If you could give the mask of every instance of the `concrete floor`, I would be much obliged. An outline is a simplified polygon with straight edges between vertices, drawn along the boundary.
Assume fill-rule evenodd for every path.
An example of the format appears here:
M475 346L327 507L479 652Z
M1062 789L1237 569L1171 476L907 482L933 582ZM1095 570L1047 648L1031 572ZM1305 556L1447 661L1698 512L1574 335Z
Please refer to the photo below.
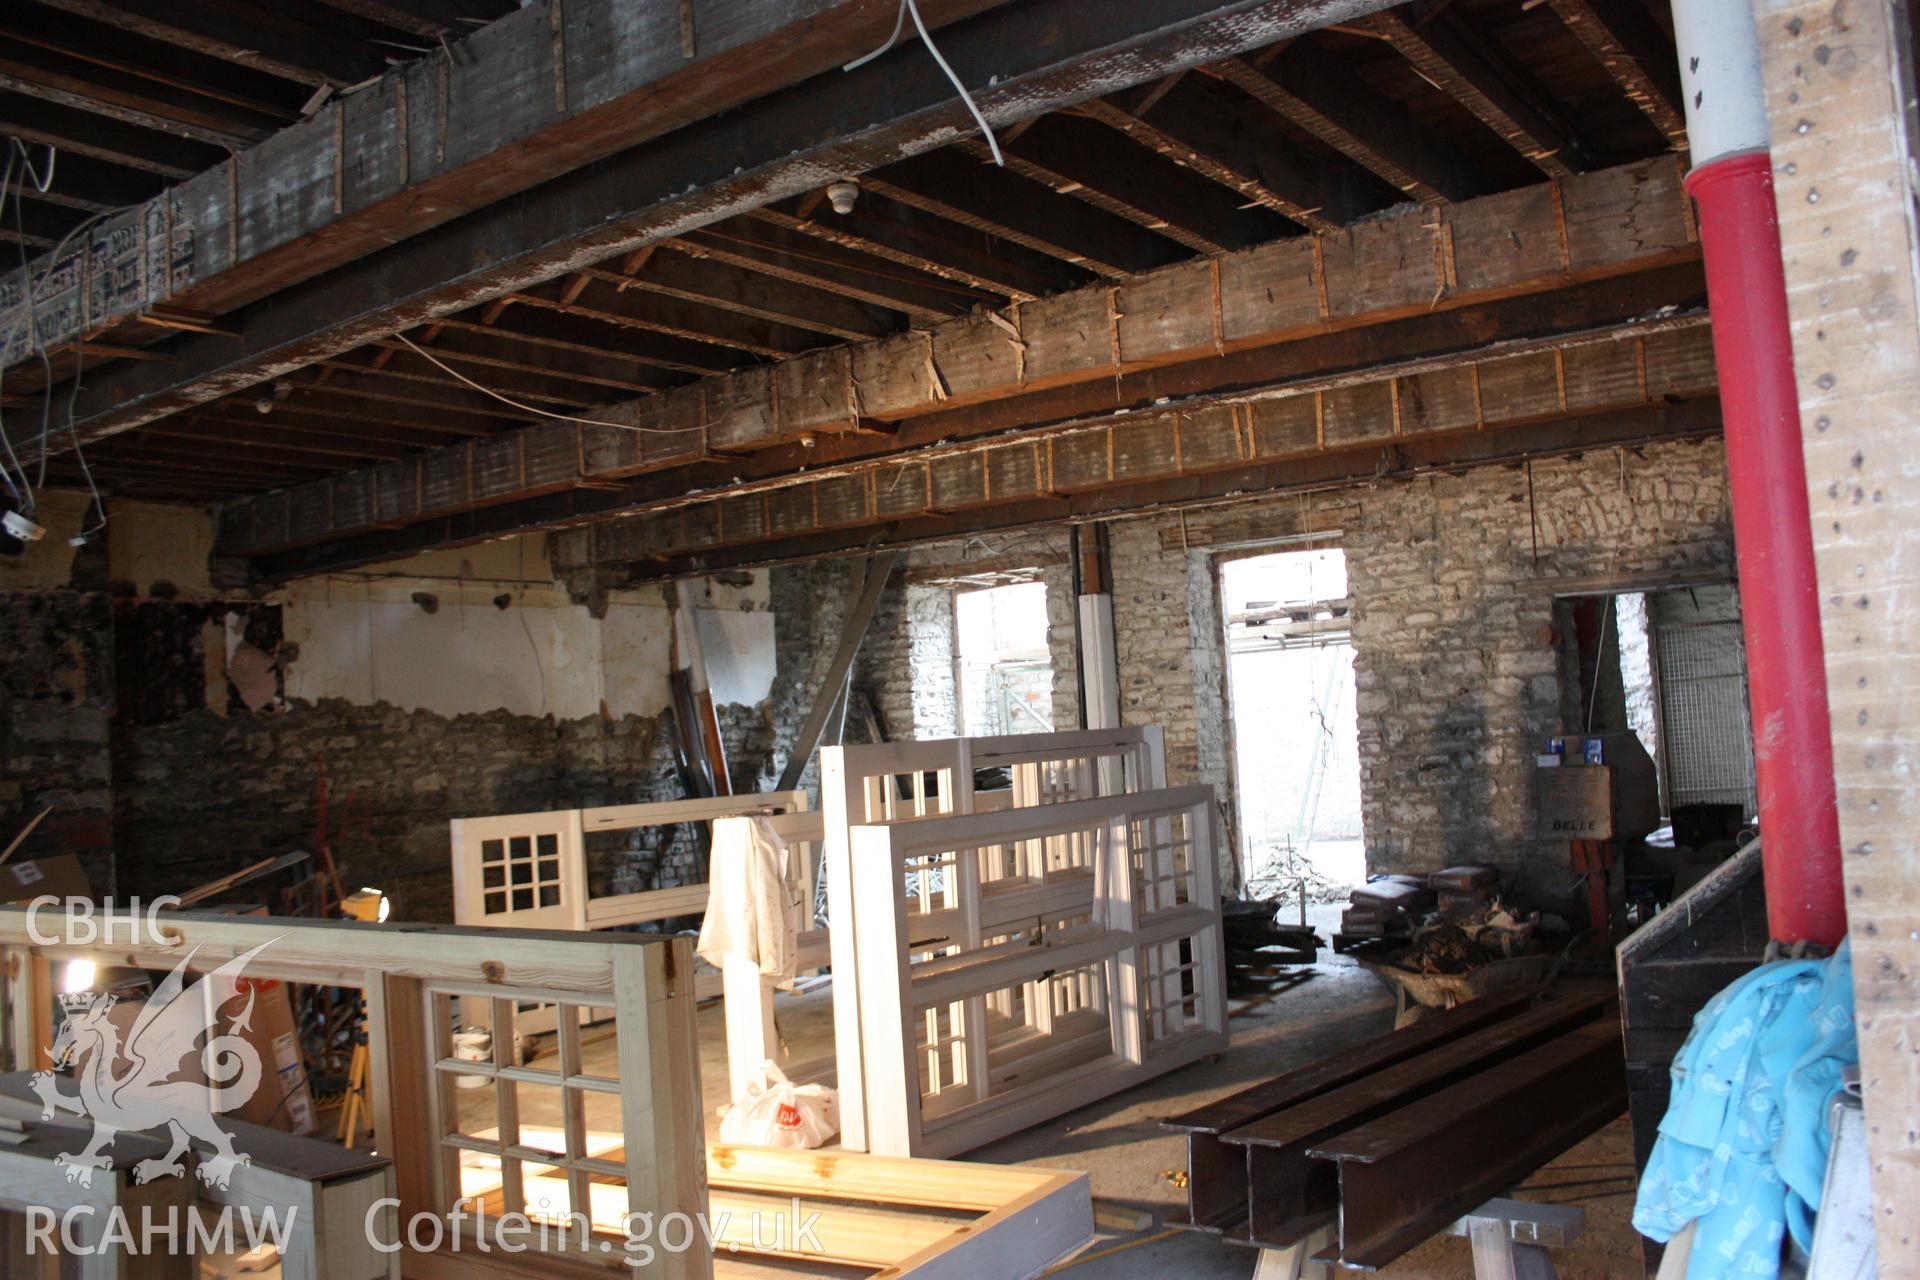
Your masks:
M1350 960L1323 951L1308 980L1231 1019L1234 1046L1218 1060L1200 1062L968 1154L970 1160L1087 1171L1096 1199L1151 1212L1155 1225L1142 1232L1102 1236L1077 1261L1058 1272L1067 1280L1246 1280L1254 1273L1256 1254L1201 1233L1181 1232L1160 1239L1168 1220L1182 1215L1186 1196L1171 1178L1185 1170L1184 1136L1161 1128L1158 1119L1192 1109L1392 1028L1394 1000L1377 981ZM1569 1280L1641 1275L1640 1240L1630 1227L1633 1181L1630 1128L1622 1117L1541 1171L1515 1193L1521 1198L1579 1205L1587 1210L1587 1232L1572 1247L1556 1252L1559 1275ZM793 1054L803 1059L831 1051L831 996L824 990L780 1001L776 1018ZM1469 1247L1463 1239L1432 1239L1379 1274L1399 1280L1471 1280ZM700 1011L702 1066L711 1141L727 1086L721 1011L716 1003ZM1309 918L1325 937L1339 916L1337 907L1309 908Z

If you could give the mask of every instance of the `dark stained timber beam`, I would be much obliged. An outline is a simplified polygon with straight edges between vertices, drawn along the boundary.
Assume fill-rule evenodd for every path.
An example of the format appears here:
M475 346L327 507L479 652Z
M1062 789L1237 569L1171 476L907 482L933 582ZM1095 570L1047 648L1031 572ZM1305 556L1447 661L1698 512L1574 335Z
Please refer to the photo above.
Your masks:
M1062 199L1043 183L958 152L942 148L861 176L861 185L895 201L1084 268L1104 277L1117 278L1169 262L1181 255L1174 244L1136 224L1103 209Z
M523 8L450 42L444 55L416 59L390 71L378 55L340 85L380 78L353 94L337 95L311 115L213 169L220 152L176 175L188 179L154 204L106 223L101 234L130 246L107 265L141 286L107 291L106 313L42 304L38 331L48 341L101 326L159 301L218 316L485 206L811 76L829 73L885 41L897 9L882 0L567 0ZM57 0L63 9L218 57L255 55L283 44L315 65L275 70L313 84L334 83L326 41L293 37L272 5L228 18L227 10L168 0ZM149 216L174 226L181 243L172 278L148 281L140 270ZM920 0L920 10L932 28L992 7L1005 0ZM696 27L694 54L682 53L682 8ZM86 261L79 257L37 267L41 274L73 269Z
M612 434L529 447L524 451L554 458L583 451L597 487L525 497L532 489L504 495L504 504L375 534L355 534L350 526L309 524L258 514L287 502L287 495L269 495L231 507L223 516L223 552L259 554L290 542L316 542L312 564L387 558L437 546L450 526L499 534L605 516L703 491L732 489L858 463L910 464L920 451L1038 431L1117 413L1138 413L1266 388L1344 383L1394 376L1378 364L1382 350L1401 354L1399 373L1407 379L1398 409L1408 423L1436 413L1501 416L1515 395L1497 380L1434 380L1437 369L1646 331L1644 316L1672 309L1697 328L1705 289L1697 263L1647 273L1450 311L1416 314L1392 322L1179 363L1155 364L1121 376L1033 391L1004 401L929 414L902 422L893 434L832 433L716 461L700 461L702 444L680 445L674 438ZM1700 343L1691 363L1657 356L1650 365L1614 364L1634 396L1660 400L1673 389L1695 390L1712 382L1711 359ZM1572 369L1570 406L1581 403L1581 358L1552 371L1555 397L1563 371ZM394 506L378 513L382 522L401 526L424 513ZM324 494L307 494L298 503L309 512L333 508ZM385 483L416 489L408 462ZM673 461L677 446L686 450L671 469L652 469L650 460ZM450 453L432 467L440 474L460 458ZM565 476L544 485L565 490Z
M92 103L90 109L115 118L129 118L131 123L160 122L170 131L218 145L245 145L264 137L291 117L257 107L234 105L219 98L96 63L0 32L0 71L9 82L27 82L35 93L59 92L63 98Z
M822 207L805 216L787 207L792 201L748 211L746 217L988 293L1021 302L1086 281L1086 275L1059 262L1031 254L1026 262L1016 260L1018 245L990 252L984 236L971 237L976 243L957 238L953 228L936 229L925 215L872 194L862 196L851 213L840 215Z
M309 85L345 88L386 71L386 60L358 43L326 29L285 19L271 12L177 2L173 0L39 0L51 7L160 41Z
M1223 370L1272 350L1284 357L1309 339L1341 331L1359 335L1362 365L1400 348L1382 327L1411 317L1436 327L1451 346L1491 341L1481 304L1529 302L1529 325L1552 329L1554 316L1577 317L1583 305L1630 316L1689 301L1699 293L1698 250L1682 199L1678 161L1669 158L1434 209L1419 207L1335 233L1279 241L1217 260L1176 264L1117 287L1099 285L1020 306L1009 316L971 315L923 332L826 350L670 390L589 415L606 426L548 423L527 427L525 451L551 461L525 482L479 490L441 489L435 499L382 511L378 521L392 525L437 516L450 506L510 501L531 490L595 485L723 454L758 453L811 440L810 458L827 459L847 440L872 440L872 423L895 424L893 436L904 446L922 418L938 423L942 434L1010 427L1128 403L1099 399L1125 382L1224 355ZM295 543L353 531L338 522L283 534ZM1165 385L1146 400L1205 388ZM336 504L314 499L302 509L327 512ZM459 465L426 457L410 466ZM426 491L423 483L398 486L402 494Z
M1197 252L1215 254L1275 238L1288 230L1288 224L1264 208L1248 208L1240 196L1163 157L1131 148L1124 139L1094 122L1063 112L1036 119L1017 137L1002 143L1009 169L1166 236ZM976 159L985 158L985 144L966 144Z
M697 528L710 526L716 517L710 509L677 510L572 528L560 535L556 566L562 573L599 566L625 565L636 579L664 579L736 567L757 567L846 554L849 548L872 549L949 541L974 533L1124 516L1253 495L1341 487L1430 472L1518 462L1526 458L1711 436L1720 430L1719 400L1710 391L1701 398L1546 419L1494 430L1445 432L1399 441L1377 441L1227 465L1157 473L1147 466L1135 477L1098 481L1069 494L1007 494L989 505L973 501L954 508L930 507L910 486L928 482L915 472L902 487L913 496L900 513L873 525L793 526L793 531L767 539L675 546L675 537L694 519ZM302 548L254 561L254 571L265 580L280 581L394 557L378 551L381 535L371 535L354 558L341 558L341 548ZM500 536L483 512L477 521L449 520L440 528L443 546ZM819 497L799 491L782 499L781 516L793 519ZM893 480L884 472L864 485L870 494ZM1018 463L1022 469L1044 464L1044 458ZM848 484L828 501L860 487Z
M740 217L670 241L671 246L691 254L726 263L768 277L790 281L903 314L917 321L937 321L959 315L977 303L1000 303L1000 296L972 286L958 284L925 271L906 268L888 259L849 250L788 227Z
M1404 8L1383 11L1367 19L1367 25L1409 61L1420 75L1449 95L1550 177L1564 177L1593 168L1591 157L1570 126L1563 121L1454 14L1443 9L1426 14L1424 22Z
M82 440L99 438L364 344L779 199L817 188L824 173L863 173L942 144L972 126L946 77L918 45L908 45L852 71L768 95L446 225L434 238L370 255L250 307L239 339L186 334L172 340L164 375L125 365L98 370L78 393L75 425ZM1326 22L1368 13L1376 0L1228 0L1197 6L1190 0L1030 0L951 25L939 40L943 53L989 118L1004 123L1099 96L1188 66L1220 60Z
M894 317L868 304L780 275L757 275L738 263L705 258L696 247L675 241L663 246L630 274L606 271L597 272L594 277L620 291L638 290L709 307L717 307L776 324L792 326L847 340L859 340L895 332L900 326Z
M1689 149L1675 45L1636 0L1548 0L1555 13L1603 65L1616 82L1679 153Z
M1448 142L1432 134L1400 104L1368 90L1355 76L1329 60L1325 51L1297 42L1273 60L1258 66L1245 59L1233 59L1202 69L1237 88L1298 127L1345 154L1417 200L1429 203L1465 200L1485 190L1484 180Z
M154 175L63 150L55 165L51 184L46 192L35 192L41 200L91 212L107 212L151 197L161 188L160 179Z
M470 28L463 7L448 0L320 0L328 6L370 21L418 36L433 37L466 33Z
M1247 202L1262 206L1313 230L1329 230L1390 202L1393 193L1347 160L1329 164L1289 151L1266 129L1243 120L1203 85L1184 81L1160 97L1145 112L1132 111L1113 99L1085 104L1081 112L1128 137L1152 153L1182 165L1232 191Z
M220 149L145 128L128 125L79 109L20 94L0 92L0 132L34 143L172 179L186 179L223 158Z

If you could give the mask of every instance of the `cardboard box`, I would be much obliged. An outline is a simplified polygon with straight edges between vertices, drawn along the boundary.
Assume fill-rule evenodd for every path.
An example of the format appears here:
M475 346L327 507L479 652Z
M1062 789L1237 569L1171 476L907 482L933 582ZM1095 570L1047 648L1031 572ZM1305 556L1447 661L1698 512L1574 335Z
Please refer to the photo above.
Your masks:
M214 996L228 1023L221 1029L242 1035L260 1054L263 1080L251 1098L233 1107L222 1107L222 1112L253 1123L304 1136L315 1132L313 1105L288 988L277 980L242 978L229 985L227 994ZM247 1009L247 993L254 995L248 1027L241 1030L230 1023Z
M213 1002L209 1014L220 1014L216 1034L238 1034L258 1052L261 1066L261 1083L250 1098L227 1105L217 1098L214 1106L219 1113L302 1137L316 1132L314 1110L288 989L278 981L242 978L235 982L221 982L224 991L205 990L203 997ZM123 999L114 1004L107 1017L120 1033L123 1042L146 1005L143 999ZM175 1078L188 1080L197 1069L197 1056L184 1063ZM233 1024L247 1009L248 990L254 995L248 1027L240 1028ZM75 1066L84 1071L86 1059L82 1054ZM191 999L192 986L182 998ZM124 1062L115 1069L126 1070Z
M28 902L42 897L92 899L94 894L89 881L77 857L70 853L34 859L14 860L0 866L0 903Z

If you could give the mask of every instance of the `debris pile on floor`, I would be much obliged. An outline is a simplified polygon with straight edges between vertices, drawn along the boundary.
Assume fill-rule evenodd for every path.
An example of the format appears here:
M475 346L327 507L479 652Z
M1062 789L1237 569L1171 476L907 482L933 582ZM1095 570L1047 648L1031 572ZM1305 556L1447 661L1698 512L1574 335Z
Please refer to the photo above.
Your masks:
M1481 906L1451 914L1443 912L1439 920L1414 930L1411 946L1393 959L1399 967L1427 974L1462 974L1481 966L1518 956L1539 954L1543 950L1537 936L1541 917L1537 911L1520 918L1496 899Z

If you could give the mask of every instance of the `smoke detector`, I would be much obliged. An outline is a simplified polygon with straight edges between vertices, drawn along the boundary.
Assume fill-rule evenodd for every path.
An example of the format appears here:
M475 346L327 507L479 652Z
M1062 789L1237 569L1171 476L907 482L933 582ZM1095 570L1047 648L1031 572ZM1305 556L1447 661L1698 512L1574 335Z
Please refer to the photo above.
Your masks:
M852 212L860 191L856 183L850 180L841 180L831 183L826 189L826 194L833 211L838 214L845 215Z

